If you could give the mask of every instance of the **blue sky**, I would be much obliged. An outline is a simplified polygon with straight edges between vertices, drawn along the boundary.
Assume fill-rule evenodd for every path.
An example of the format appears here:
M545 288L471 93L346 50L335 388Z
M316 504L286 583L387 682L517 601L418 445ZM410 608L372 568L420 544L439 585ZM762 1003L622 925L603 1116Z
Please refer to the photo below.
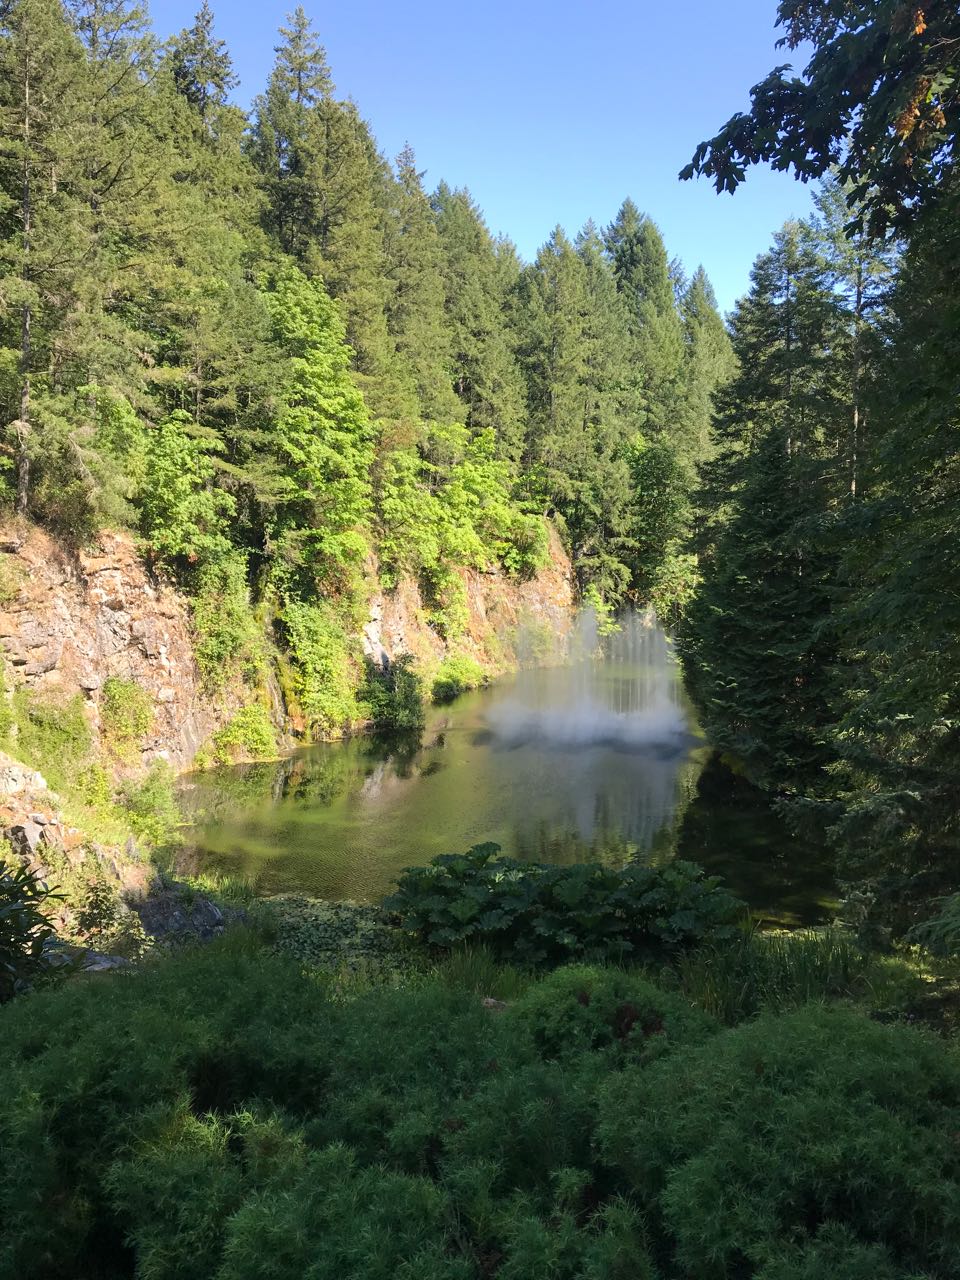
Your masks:
M590 216L602 226L612 219L626 194L658 222L669 251L690 271L703 262L725 311L747 287L750 265L785 219L809 212L811 191L788 175L757 169L734 196L718 196L704 179L680 184L676 176L698 143L749 102L749 88L791 54L775 50L775 0L598 1L594 4L538 0L489 0L483 5L423 0L351 0L347 4L313 5L304 3L326 47L339 95L355 99L385 152L393 157L409 139L430 188L444 177L452 186L468 185L494 232L508 234L528 260L558 223L573 235ZM269 75L278 26L295 0L212 0L218 33L229 45L241 83L236 99L246 106ZM153 0L151 10L157 34L164 38L190 23L200 0Z

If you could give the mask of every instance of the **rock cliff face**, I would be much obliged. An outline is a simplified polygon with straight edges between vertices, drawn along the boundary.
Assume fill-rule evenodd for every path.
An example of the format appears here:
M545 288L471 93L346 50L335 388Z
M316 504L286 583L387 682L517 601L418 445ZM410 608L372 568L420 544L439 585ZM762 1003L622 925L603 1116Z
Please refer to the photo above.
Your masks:
M473 570L462 570L469 614L465 635L458 641L457 650L469 652L488 669L504 671L525 660L541 660L562 647L572 625L574 600L571 564L555 531L551 529L548 564L532 579L520 583L497 571L483 573ZM436 631L427 624L425 604L415 581L405 578L394 591L377 593L371 601L370 616L363 635L365 653L377 662L408 652L422 662L435 663L443 659L448 648Z
M157 759L167 760L177 772L188 768L197 751L228 718L237 705L228 693L212 698L203 690L193 651L188 603L173 589L150 574L129 533L103 532L93 550L72 551L35 526L0 527L0 650L8 670L8 685L25 685L44 694L83 695L90 724L98 731L104 683L112 676L134 681L146 691L154 706L153 725L130 769L135 772ZM533 579L519 583L498 572L462 571L469 614L466 632L456 646L474 655L488 670L505 670L527 657L541 657L566 636L572 619L573 593L570 564L555 533L551 533L549 564ZM406 652L433 666L447 653L443 639L428 624L426 609L415 582L407 579L393 591L375 594L363 638L364 650L377 661Z
M40 529L0 529L0 567L3 602L0 614L0 646L15 681L44 692L83 693L93 727L97 729L103 684L110 676L136 681L149 695L155 707L154 726L143 743L142 764L165 758L177 770L187 767L199 747L224 720L223 709L203 693L193 655L188 607L175 591L151 577L129 534L104 532L96 549L73 553Z

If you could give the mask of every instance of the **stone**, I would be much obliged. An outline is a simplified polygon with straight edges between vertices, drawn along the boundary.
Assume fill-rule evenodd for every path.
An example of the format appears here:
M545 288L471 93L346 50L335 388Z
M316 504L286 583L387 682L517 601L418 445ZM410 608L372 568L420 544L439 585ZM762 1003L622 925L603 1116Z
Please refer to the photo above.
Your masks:
M25 675L29 677L44 674L55 669L58 665L62 656L63 648L63 641L54 643L32 652L32 660L25 665Z
M48 791L48 785L42 775L8 756L0 752L0 795L13 796L27 792Z
M109 955L88 950L82 965L83 972L88 973L103 972L131 967L131 962L123 957Z
M7 828L6 835L14 852L21 857L32 858L36 856L40 847L43 829L40 825L28 819Z
M222 910L211 901L180 886L175 885L149 894L144 900L133 904L146 933L155 938L171 941L194 939L206 942L222 934L227 920Z

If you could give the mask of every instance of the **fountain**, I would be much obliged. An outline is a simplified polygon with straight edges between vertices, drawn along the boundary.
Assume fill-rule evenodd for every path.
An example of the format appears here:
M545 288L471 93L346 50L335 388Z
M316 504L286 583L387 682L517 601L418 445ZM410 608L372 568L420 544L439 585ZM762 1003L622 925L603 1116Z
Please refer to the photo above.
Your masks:
M505 745L532 743L564 749L601 745L670 756L685 752L693 742L681 696L681 686L670 644L651 611L626 613L613 633L599 636L595 612L588 608L581 615L570 642L570 666L545 674L541 671L522 672L510 696L491 709L487 720L496 738Z

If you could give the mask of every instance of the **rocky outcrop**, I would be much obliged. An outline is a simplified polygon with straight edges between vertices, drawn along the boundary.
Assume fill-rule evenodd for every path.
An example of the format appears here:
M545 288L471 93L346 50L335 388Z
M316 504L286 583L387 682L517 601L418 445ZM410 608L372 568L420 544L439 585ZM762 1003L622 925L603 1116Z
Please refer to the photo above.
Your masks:
M134 681L150 695L155 712L151 731L141 744L141 765L162 758L178 770L188 766L196 752L224 720L223 708L203 693L193 653L187 603L171 588L151 576L129 533L103 532L95 548L74 553L36 527L0 530L0 557L4 602L0 610L0 646L16 682L43 691L83 694L94 730L98 727L102 684L112 676Z
M465 587L469 616L465 634L457 639L456 650L473 655L488 671L502 671L527 661L542 661L563 644L573 622L574 594L571 564L555 531L551 529L548 562L535 577L521 582L498 570L483 572L465 568L459 571ZM434 665L446 655L448 647L436 630L428 624L426 607L416 581L403 578L395 590L378 592L371 601L370 612L363 634L364 651L377 663L409 652L422 663Z
M67 823L62 815L60 798L50 790L43 775L0 751L0 839L5 840L14 856L25 866L45 880L55 879L54 868L64 865L92 879L98 872L109 878L127 898L140 899L149 892L155 873L154 869L141 859L132 841L122 848L99 844L89 840L83 832Z

